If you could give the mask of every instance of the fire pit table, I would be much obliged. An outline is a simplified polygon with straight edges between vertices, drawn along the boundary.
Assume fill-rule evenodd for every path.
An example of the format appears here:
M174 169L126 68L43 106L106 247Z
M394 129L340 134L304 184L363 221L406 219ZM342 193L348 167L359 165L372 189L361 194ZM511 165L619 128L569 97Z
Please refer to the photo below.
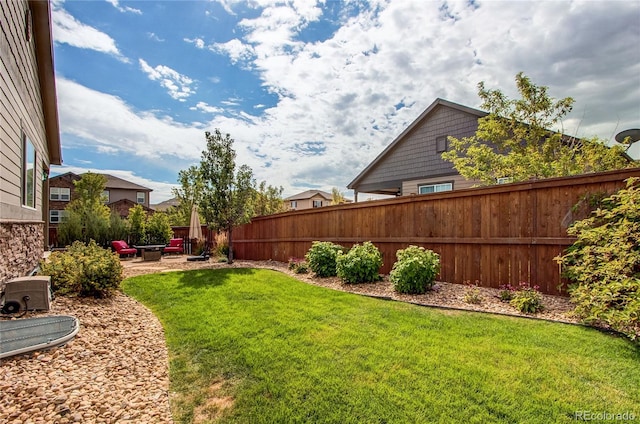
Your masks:
M135 245L134 248L141 250L141 256L144 261L157 261L161 260L162 255L165 245Z

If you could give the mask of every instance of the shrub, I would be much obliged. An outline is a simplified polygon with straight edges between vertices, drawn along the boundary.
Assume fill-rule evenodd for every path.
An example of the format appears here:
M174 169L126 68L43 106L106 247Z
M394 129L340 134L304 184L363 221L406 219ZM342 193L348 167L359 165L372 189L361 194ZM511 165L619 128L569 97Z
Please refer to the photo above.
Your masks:
M337 275L336 266L336 260L339 251L343 250L342 246L329 242L314 241L311 248L308 251L305 257L310 269L319 277L331 277Z
M396 291L400 293L417 294L422 294L433 287L436 275L440 272L440 263L438 254L430 250L415 246L410 246L405 249L398 250L396 254L398 261L394 264L390 275L390 279L393 284Z
M301 274L308 273L309 269L309 267L307 263L303 259L295 258L290 258L288 264L288 269L296 273L297 274Z
M54 252L50 255L47 261L42 261L40 265L42 274L51 276L52 289L59 295L71 295L101 297L110 297L119 286L122 280L122 267L118 255L107 249L103 249L92 240L87 245L76 240L66 251Z
M223 232L224 233L217 233L215 237L216 249L216 253L221 256L228 257L229 251L229 245L227 233Z
M336 259L336 268L337 276L341 278L345 283L362 283L378 281L380 279L379 270L382 265L382 257L380 251L370 242L366 242L361 245L357 244L352 247L346 254L340 251Z
M173 232L167 214L162 212L157 212L148 217L146 224L147 243L152 244L168 244L172 236Z
M499 297L500 301L505 302L510 302L514 297L514 295L516 290L511 284L507 284L505 285L501 285L500 288Z
M465 303L474 304L479 304L482 302L483 298L480 291L478 284L479 284L476 280L476 284L472 284L469 282L465 282L465 284L468 288L465 293L463 299Z
M626 181L626 188L601 201L601 207L594 211L591 217L577 222L569 228L568 233L577 237L576 242L569 248L564 256L555 259L563 266L563 273L572 283L569 287L570 301L576 305L575 314L588 324L607 326L634 339L640 335L640 178L631 178Z
M531 286L526 282L521 282L518 287L509 303L512 306L523 313L537 313L543 309L542 300L542 296L538 290L539 286Z

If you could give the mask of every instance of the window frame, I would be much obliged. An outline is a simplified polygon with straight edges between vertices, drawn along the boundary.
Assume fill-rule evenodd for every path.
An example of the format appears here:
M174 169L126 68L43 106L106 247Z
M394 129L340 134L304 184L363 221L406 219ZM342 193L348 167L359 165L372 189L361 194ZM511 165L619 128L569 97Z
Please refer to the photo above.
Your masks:
M139 192L136 192L136 203L141 204L145 204L146 202L146 193L141 191L137 191Z
M290 208L293 209L297 209L298 205L298 204L297 200L294 200L290 201Z
M444 192L449 191L453 191L453 182L438 182L436 183L422 184L418 185L418 194L427 194ZM422 189L427 187L433 187L433 191L426 192L422 192ZM442 186L447 186L450 188L446 189L439 189L437 188Z
M49 211L49 223L52 224L59 224L65 222L67 222L69 218L69 211L65 210L59 210L53 209ZM56 217L55 221L54 219L54 214Z
M52 201L69 202L71 195L71 189L67 187L50 187L49 200ZM54 193L58 197L54 198Z
M22 147L21 192L21 202L22 206L27 208L36 209L36 194L37 182L36 178L37 170L37 152L33 143L27 135L22 131Z
M322 202L323 204L322 200L312 200L312 207L315 208L320 208L323 206Z

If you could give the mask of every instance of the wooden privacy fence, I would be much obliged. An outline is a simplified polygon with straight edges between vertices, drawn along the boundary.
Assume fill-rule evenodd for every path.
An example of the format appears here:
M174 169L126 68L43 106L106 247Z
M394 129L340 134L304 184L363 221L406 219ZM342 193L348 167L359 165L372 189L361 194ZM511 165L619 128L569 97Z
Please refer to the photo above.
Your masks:
M574 239L567 235L566 230L572 223L589 215L588 199L590 195L608 195L625 186L624 180L633 176L640 177L640 168L626 170L454 191L311 209L255 218L250 223L233 229L233 244L236 259L287 261L291 258L302 258L315 240L335 242L347 247L370 240L381 250L384 262L381 272L387 274L396 260L396 251L411 245L423 246L440 254L441 270L437 279L453 283L478 282L480 286L497 288L504 284L517 284L522 281L539 285L542 292L550 294L566 294L558 265L553 259L573 243Z

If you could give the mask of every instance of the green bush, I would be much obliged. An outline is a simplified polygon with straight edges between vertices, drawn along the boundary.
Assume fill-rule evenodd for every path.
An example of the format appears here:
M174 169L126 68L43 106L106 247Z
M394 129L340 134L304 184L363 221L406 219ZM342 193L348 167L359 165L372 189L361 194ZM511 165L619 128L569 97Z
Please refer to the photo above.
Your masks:
M352 247L347 253L338 252L336 260L336 268L337 276L341 278L343 282L351 284L356 283L364 283L377 281L380 279L379 270L382 265L382 257L379 250L370 242L366 242L361 245L357 244Z
M602 201L601 207L592 213L592 217L576 222L568 231L569 235L578 237L576 241L567 251L565 255L555 259L563 266L563 273L572 283L569 288L571 302L576 305L575 314L585 322L592 325L607 326L634 339L640 337L640 178L631 178L626 181L626 187Z
M168 244L173 234L167 213L157 212L147 218L146 227L145 225L147 238L146 241L150 244Z
M397 260L390 273L390 279L393 284L396 291L400 293L415 294L422 294L433 287L436 275L440 272L440 264L439 255L433 251L412 245L396 252Z
M288 264L288 269L296 273L297 274L304 274L308 273L309 269L307 262L302 259L296 258L290 258Z
M538 286L531 286L526 282L521 282L514 293L512 298L509 302L509 304L518 310L523 313L537 313L543 309L542 300L542 296L538 290Z
M46 261L42 261L40 265L42 274L51 276L52 289L56 293L62 295L76 295L86 297L90 296L97 297L107 297L112 295L114 291L118 289L122 279L122 266L117 254L100 247L92 240L87 244L76 241L65 251L53 252Z
M310 269L319 277L331 277L337 275L336 264L336 259L338 255L338 252L343 250L342 246L329 242L314 241L311 248L308 251L305 257Z

